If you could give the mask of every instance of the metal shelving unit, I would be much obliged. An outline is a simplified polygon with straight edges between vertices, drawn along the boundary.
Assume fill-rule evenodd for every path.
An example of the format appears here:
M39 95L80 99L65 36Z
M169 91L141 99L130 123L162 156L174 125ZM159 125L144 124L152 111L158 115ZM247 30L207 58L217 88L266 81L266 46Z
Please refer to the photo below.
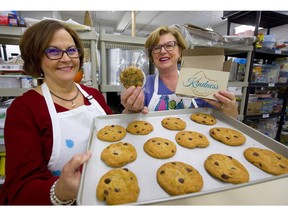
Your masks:
M250 119L259 119L272 118L279 117L279 125L277 130L276 139L280 141L280 135L282 130L282 126L285 120L287 114L286 109L288 97L288 83L253 83L252 81L253 65L254 59L260 59L273 60L280 57L288 57L288 52L280 52L276 50L258 49L253 45L253 50L250 57L250 62L252 62L249 67L248 74L248 85L247 89L248 93L245 94L244 113L244 117L243 122L246 123ZM254 35L257 36L258 34L258 28L262 27L267 30L267 35L270 34L270 29L276 27L288 24L288 15L287 15L274 11L224 11L223 19L227 18L227 33L229 36L230 32L231 23L243 24L255 26ZM267 113L259 115L247 116L247 110L250 90L258 87L268 87L277 88L282 87L286 88L282 111L279 113Z

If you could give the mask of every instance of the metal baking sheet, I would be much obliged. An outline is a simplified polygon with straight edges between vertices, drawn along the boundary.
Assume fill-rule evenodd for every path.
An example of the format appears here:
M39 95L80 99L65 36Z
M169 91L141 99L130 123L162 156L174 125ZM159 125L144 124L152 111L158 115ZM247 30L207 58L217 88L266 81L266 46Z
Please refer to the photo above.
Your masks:
M266 173L249 163L243 156L243 151L249 147L256 147L270 149L283 155L288 157L288 148L284 145L257 131L239 121L229 117L218 111L210 108L201 108L197 109L151 112L147 115L139 114L121 114L96 117L91 129L88 148L92 153L90 160L84 165L77 200L78 205L105 205L105 202L98 201L96 197L96 189L98 182L102 175L112 168L106 165L100 158L102 150L111 143L99 140L96 135L97 131L106 125L117 124L127 127L129 123L134 120L144 120L148 121L153 125L154 129L149 135L133 135L128 133L121 141L131 143L136 148L137 154L137 158L134 162L124 166L136 174L140 189L140 193L136 203L129 203L134 205L158 203L184 198L203 195L246 186L276 179L287 177L288 174L277 176L271 175ZM203 189L199 192L176 196L169 196L158 184L156 178L157 169L163 164L170 161L180 161L190 164L198 170L204 179ZM248 183L234 185L229 183L224 183L210 176L204 168L204 161L209 155L216 153L229 155L241 162L246 168L250 175L250 179ZM205 148L188 149L178 145L175 140L175 136L178 131L174 131L168 130L162 127L161 122L163 118L168 116L182 118L186 123L186 130L196 131L205 134L210 142L209 146ZM177 152L172 158L166 159L155 159L145 153L143 149L144 142L153 137L163 137L172 141L177 145ZM215 140L208 134L211 127L229 127L241 131L246 137L246 141L244 145L240 146L229 146L221 143ZM195 112L201 112L213 114L217 119L217 123L212 126L198 124L190 120L190 115Z

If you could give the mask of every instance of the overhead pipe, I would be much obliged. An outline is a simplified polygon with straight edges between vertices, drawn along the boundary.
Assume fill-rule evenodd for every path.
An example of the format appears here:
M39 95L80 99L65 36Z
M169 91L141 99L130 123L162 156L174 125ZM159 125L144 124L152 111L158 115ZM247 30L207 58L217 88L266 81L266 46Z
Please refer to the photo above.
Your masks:
M131 11L132 21L132 27L131 36L134 37L135 37L136 33L136 15L135 11Z

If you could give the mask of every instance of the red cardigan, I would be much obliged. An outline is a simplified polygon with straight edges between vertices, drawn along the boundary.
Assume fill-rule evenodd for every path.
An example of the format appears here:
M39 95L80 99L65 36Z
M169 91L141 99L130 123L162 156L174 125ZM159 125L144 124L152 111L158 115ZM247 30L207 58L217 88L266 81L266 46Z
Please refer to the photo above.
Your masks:
M53 140L52 123L44 97L35 91L31 90L16 98L7 110L7 114L4 131L6 154L6 167L5 171L6 175L5 181L0 191L0 205L6 204L11 205L50 205L50 189L57 177L54 177L47 168L47 165L51 156ZM112 114L112 111L106 103L102 94L96 89L81 85L84 90L95 98L107 114ZM54 104L57 112L63 112L68 110L56 104ZM85 98L85 105L91 104Z

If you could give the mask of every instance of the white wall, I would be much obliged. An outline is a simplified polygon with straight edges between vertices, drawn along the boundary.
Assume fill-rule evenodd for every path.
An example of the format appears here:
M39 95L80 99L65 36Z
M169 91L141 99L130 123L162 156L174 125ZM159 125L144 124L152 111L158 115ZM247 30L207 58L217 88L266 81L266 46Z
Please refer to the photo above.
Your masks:
M284 26L277 27L270 29L270 34L275 34L276 41L278 39L283 39L288 41L288 25L282 25Z

